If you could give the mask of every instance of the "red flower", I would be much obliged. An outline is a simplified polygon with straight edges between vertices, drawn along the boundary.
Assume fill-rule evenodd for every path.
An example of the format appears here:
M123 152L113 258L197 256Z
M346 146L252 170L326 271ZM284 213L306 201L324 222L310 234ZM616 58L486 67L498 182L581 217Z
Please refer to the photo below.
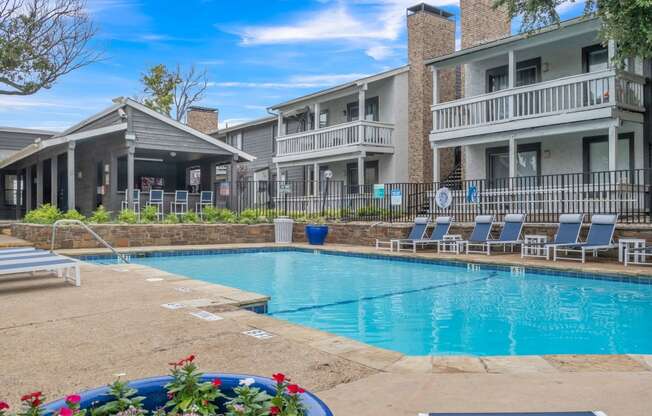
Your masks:
M73 416L73 411L69 408L65 407L60 409L59 414L61 416Z
M298 384L291 384L287 386L288 391L292 394L296 394L298 393L300 394L305 392L305 390L297 385Z
M80 396L75 394L76 395L70 395L66 397L66 402L73 404L79 404L81 400L81 398Z
M6 402L0 401L0 411L9 409L10 407Z
M276 373L272 375L272 378L279 384L283 383L286 379L286 377L284 374L280 373Z
M222 382L219 378L216 378L212 380L212 385L217 388L220 386L221 386Z
M175 397L174 393L170 392L168 392L167 395L168 400L170 400L174 399L174 395Z
M206 406L209 404L208 400L203 400L202 403L205 407Z
M185 360L188 362L193 362L195 358L195 355L192 354L188 356Z
M270 415L276 415L280 414L280 410L281 411L278 407L274 406L273 406L271 407L270 408Z

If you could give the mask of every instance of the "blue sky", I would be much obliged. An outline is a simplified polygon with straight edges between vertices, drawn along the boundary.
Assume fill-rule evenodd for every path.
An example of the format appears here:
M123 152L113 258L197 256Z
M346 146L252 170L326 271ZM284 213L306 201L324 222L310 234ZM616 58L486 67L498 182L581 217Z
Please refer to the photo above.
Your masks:
M146 69L157 64L195 66L208 71L210 86L201 105L220 109L220 125L236 123L266 115L266 107L281 101L405 64L407 52L406 47L405 8L419 2L415 0L353 0L347 1L313 0L245 1L229 0L88 0L89 10L99 30L95 45L105 51L105 60L67 75L51 88L28 97L0 96L0 125L61 130L110 105L112 98L119 96L137 96L140 92L139 78ZM438 6L459 16L458 0L430 0L430 4ZM574 4L563 8L562 18L574 17L582 12L582 4ZM518 22L514 22L514 31L519 30Z

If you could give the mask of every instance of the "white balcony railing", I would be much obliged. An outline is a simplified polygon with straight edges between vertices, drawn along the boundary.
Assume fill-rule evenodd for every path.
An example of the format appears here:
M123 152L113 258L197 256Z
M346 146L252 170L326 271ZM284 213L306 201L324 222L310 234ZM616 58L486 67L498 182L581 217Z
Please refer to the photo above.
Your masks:
M285 136L277 137L277 156L283 156L314 152L318 151L338 148L355 145L362 145L381 146L388 147L392 146L393 124L370 121L355 121L352 122L340 124L317 130L312 130Z
M611 70L577 75L515 88L434 105L431 107L433 112L433 131L444 131L483 126L497 123L535 117L548 116L609 106L618 106L635 111L644 111L643 98L645 79L637 75Z

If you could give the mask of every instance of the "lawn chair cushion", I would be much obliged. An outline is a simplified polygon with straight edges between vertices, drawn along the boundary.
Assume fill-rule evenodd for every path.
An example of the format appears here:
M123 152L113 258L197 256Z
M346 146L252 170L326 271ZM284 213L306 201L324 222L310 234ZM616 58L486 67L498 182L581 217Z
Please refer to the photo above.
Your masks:
M481 215L476 217L476 222L473 230L470 237L469 236L469 241L479 241L483 242L487 240L493 224L493 216L489 215Z
M525 214L509 214L505 216L505 223L500 235L498 241L518 241L519 239L525 218Z
M600 214L596 215L593 215L591 219L592 224L615 224L617 220L617 215L607 214Z
M407 238L409 240L419 240L423 239L425 233L429 223L429 217L417 217L413 226Z
M475 222L476 224L483 223L493 223L494 219L495 218L491 215L478 215L477 217L476 215Z
M430 240L435 241L439 241L443 240L443 237L447 234L451 224L452 218L450 217L438 217L436 220L436 225L431 235Z
M559 223L562 224L571 223L575 224L579 223L581 224L583 220L583 214L561 214L559 218Z

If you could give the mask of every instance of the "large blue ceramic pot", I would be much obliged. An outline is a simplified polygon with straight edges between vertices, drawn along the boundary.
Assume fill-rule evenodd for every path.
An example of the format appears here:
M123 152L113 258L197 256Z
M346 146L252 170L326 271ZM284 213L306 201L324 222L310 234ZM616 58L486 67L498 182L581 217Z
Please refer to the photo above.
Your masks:
M146 397L144 407L148 410L155 410L163 406L167 401L167 395L164 386L173 379L169 376L164 376L137 380L130 382L130 386L138 391L138 395ZM257 387L271 395L274 395L276 383L271 379L247 375L211 373L203 375L202 381L211 381L218 377L222 382L220 389L225 395L234 396L233 389L239 385L240 380L247 378L252 378L256 381L252 386ZM306 411L306 416L333 416L327 406L317 397L309 392L301 393L301 399ZM113 399L108 395L108 387L105 386L80 393L81 399L80 408L89 408L94 403L97 407ZM46 416L51 414L65 406L65 398L46 404L44 408Z
M308 242L312 245L323 245L328 234L328 230L329 230L327 225L319 225L309 224L305 226L305 231Z

